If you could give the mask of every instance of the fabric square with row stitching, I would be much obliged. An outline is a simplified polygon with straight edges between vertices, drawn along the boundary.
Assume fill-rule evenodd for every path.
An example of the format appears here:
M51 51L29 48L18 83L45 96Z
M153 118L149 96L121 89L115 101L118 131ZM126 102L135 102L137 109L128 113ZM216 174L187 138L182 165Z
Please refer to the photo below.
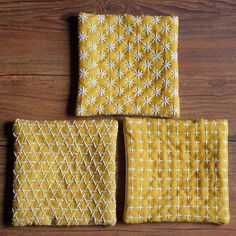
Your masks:
M115 180L115 159L118 124L116 120L87 120L65 121L37 121L21 120L17 119L14 125L15 147L14 186L13 213L13 226L36 225L85 225L89 224L104 225L113 225L116 223Z
M143 16L121 15L101 15L82 13L79 16L78 36L79 40L79 86L77 102L76 114L80 116L119 114L128 114L145 115L165 117L179 117L180 112L179 99L178 47L178 17L174 16Z
M191 120L154 119L150 118L144 119L126 118L124 125L127 166L126 187L126 199L124 217L125 223L156 222L160 222L164 221L171 222L175 221L180 222L195 222L228 223L230 219L229 208L228 181L228 124L227 120L209 120L205 119Z

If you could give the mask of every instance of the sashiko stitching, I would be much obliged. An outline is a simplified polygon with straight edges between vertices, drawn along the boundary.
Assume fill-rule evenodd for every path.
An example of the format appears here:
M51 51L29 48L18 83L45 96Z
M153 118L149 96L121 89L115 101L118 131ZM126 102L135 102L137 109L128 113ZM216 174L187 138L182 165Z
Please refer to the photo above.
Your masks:
M118 122L114 120L39 121L33 121L17 119L14 125L15 149L13 216L13 226L36 225L112 225L116 224L115 179L115 159ZM209 120L205 119L187 120L125 118L124 127L126 158L126 195L124 215L124 222L131 223L172 221L224 223L228 223L230 219L229 209L228 176L228 122L224 120ZM178 16L99 15L95 14L81 13L79 17L79 55L80 81L77 101L76 114L80 116L110 114L130 114L166 117L180 117L179 104L178 39Z
M115 184L115 162L116 142L118 125L116 120L93 120L61 121L40 121L16 120L14 127L14 135L16 139L15 146L15 154L16 158L14 172L13 226L31 225L78 225L95 224L114 225L116 221Z
M224 223L228 223L230 219L229 210L228 181L228 124L226 120L213 120L199 119L195 121L189 120L153 119L149 118L145 119L126 118L124 126L127 164L126 200L124 216L124 222L129 223L174 221Z
M79 16L79 62L80 74L78 96L76 114L82 116L100 114L128 114L145 115L169 117L179 117L179 93L178 54L177 50L178 44L178 17L174 16L143 16L121 15L99 15L95 14L81 13Z

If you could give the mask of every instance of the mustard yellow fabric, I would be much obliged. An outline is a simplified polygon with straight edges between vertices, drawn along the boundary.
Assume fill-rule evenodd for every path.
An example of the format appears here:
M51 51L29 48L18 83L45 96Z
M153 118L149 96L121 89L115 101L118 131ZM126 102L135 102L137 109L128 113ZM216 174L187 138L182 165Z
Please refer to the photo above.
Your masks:
M229 211L228 180L228 124L226 120L215 120L199 119L195 121L191 120L153 119L144 119L126 118L124 124L126 155L127 162L126 197L124 216L124 221L127 223L174 221L197 222L228 223L230 219Z
M15 123L14 128L14 135L16 139L15 146L15 152L16 158L14 172L13 226L36 225L85 225L89 224L104 225L113 225L116 223L115 182L115 164L116 142L118 126L117 121L113 120L100 120L54 121L37 121L21 120L17 119Z
M178 17L174 16L143 16L121 15L101 15L82 13L79 16L79 73L79 87L76 114L79 116L84 116L102 114L137 114L154 116L173 117L179 117L179 92L178 83L179 79L178 70Z

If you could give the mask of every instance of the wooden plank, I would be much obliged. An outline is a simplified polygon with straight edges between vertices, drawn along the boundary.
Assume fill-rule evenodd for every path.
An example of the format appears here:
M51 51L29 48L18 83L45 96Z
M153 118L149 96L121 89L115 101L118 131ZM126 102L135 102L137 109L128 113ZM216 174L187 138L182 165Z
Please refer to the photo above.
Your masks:
M152 0L106 1L89 0L85 1L68 1L60 0L40 1L0 0L0 7L0 166L0 235L59 235L102 235L122 235L128 233L132 235L200 235L235 235L236 229L236 198L234 193L236 189L236 163L235 159L236 151L236 94L236 65L236 4L234 0L176 1L172 0L156 1ZM229 152L229 172L231 223L225 226L216 226L211 224L173 223L126 225L122 223L125 185L125 170L124 147L122 124L123 116L110 116L119 120L119 133L117 147L117 204L118 224L114 227L37 227L13 228L8 226L10 215L12 168L13 153L11 129L14 118L41 119L75 119L74 111L78 85L77 78L78 69L77 46L76 40L77 36L75 17L80 11L103 13L118 13L162 15L180 15L179 55L181 109L181 118L207 117L212 118L226 118L230 121Z
M5 122L13 122L16 118L35 119L62 119L75 118L74 114L77 92L78 81L75 75L71 79L67 76L40 76L1 76L0 85L0 124L0 143L6 143L3 132ZM236 140L236 119L235 121L236 110L231 108L236 106L236 84L233 77L217 77L217 79L210 77L193 76L192 79L186 79L180 82L181 110L181 119L189 118L194 119L199 117L214 118L225 118L229 120L230 126L230 140ZM122 116L114 117L122 121Z
M70 75L70 63L75 63L70 57L70 50L76 51L77 47L70 48L69 42L70 40L70 35L68 31L69 26L68 22L58 22L63 24L63 28L55 32L49 29L45 32L38 32L34 28L32 31L26 30L9 30L8 28L0 26L0 32L1 38L6 39L0 41L0 52L1 56L0 60L1 70L1 74L6 75L32 74L41 75ZM231 27L236 23L236 16L232 17L224 16L228 22L223 24L215 16L211 16L211 23L205 23L207 18L203 19L195 16L191 17L181 17L179 50L180 66L180 77L192 76L192 71L195 71L194 75L205 76L206 74L210 76L231 76L235 74L236 70L234 66L234 62L236 58L234 51L236 41L235 34L231 35L233 31ZM184 29L186 25L196 22L200 22L189 29ZM201 31L204 25L209 30ZM20 41L22 46L18 45ZM213 20L217 21L213 24Z
M58 1L53 1L42 4L38 2L32 3L27 2L20 4L20 7L13 7L13 13L10 14L8 6L3 7L0 12L1 16L0 23L0 33L2 40L0 42L0 56L1 74L7 75L11 74L66 75L70 75L70 62L74 63L70 56L71 45L75 51L76 47L68 43L76 31L75 22L70 20L70 16L75 16L82 10L86 10L90 3L94 5L94 11L101 12L101 8L105 8L110 6L109 0L107 4L90 1L81 4L68 4L67 8L64 4ZM136 4L137 10L134 14L178 14L180 17L180 45L179 49L180 61L180 68L181 76L192 76L192 71L201 76L207 74L213 76L229 76L235 74L236 70L234 64L236 57L234 51L236 40L235 31L236 15L232 15L234 8L228 7L232 4L222 2L219 8L209 10L212 4L209 0L208 10L203 10L204 4L195 4L194 9L190 9L189 12L183 7L178 8L163 6L153 12L149 11L139 2L140 6ZM133 7L129 4L126 9L126 13L133 13ZM68 30L71 26L74 30L70 32ZM221 15L214 15L220 12ZM155 6L160 4L150 4ZM193 10L193 14L189 13ZM50 8L53 4L53 9ZM119 7L115 5L114 8Z
M67 235L76 236L74 235L91 236L97 235L99 236L104 235L104 233L108 236L115 235L119 236L123 235L128 234L131 236L150 235L155 235L160 236L164 235L171 236L181 235L186 236L192 235L193 236L197 236L200 234L204 236L214 235L215 233L219 234L223 236L233 236L234 232L230 230L223 230L218 228L217 230L207 230L197 229L191 230L185 229L177 230L167 229L168 225L166 225L166 229L159 229L144 231L146 230L137 230L137 225L132 231L128 230L127 231L125 226L123 230L116 229L116 231L102 228L98 229L97 227L96 232L93 230L83 230L77 231L76 229L72 230L68 228L64 229L61 226L60 230L54 230L54 228L47 228L46 227L44 231L41 230L37 231L37 235L44 236L53 235L51 236L56 236L59 234L63 236L69 236ZM33 232L35 235L35 232L29 231L25 228L24 230L16 229L12 229L6 230L4 236L12 235L25 236L31 236Z

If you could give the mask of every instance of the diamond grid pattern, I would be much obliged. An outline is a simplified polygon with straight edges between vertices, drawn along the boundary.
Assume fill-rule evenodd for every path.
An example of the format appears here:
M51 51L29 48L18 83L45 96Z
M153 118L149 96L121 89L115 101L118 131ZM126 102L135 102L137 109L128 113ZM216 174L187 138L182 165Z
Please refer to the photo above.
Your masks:
M16 139L15 148L16 159L14 171L15 178L14 183L13 222L14 226L31 225L76 225L97 224L114 225L116 221L115 186L115 162L116 142L118 125L116 120L110 120L46 121L38 121L16 120L14 128L14 135Z
M226 120L210 120L200 119L195 121L187 120L142 119L126 118L124 123L127 167L126 206L125 204L124 222L129 223L175 221L197 222L228 223L230 218L229 211L228 182L228 124Z

